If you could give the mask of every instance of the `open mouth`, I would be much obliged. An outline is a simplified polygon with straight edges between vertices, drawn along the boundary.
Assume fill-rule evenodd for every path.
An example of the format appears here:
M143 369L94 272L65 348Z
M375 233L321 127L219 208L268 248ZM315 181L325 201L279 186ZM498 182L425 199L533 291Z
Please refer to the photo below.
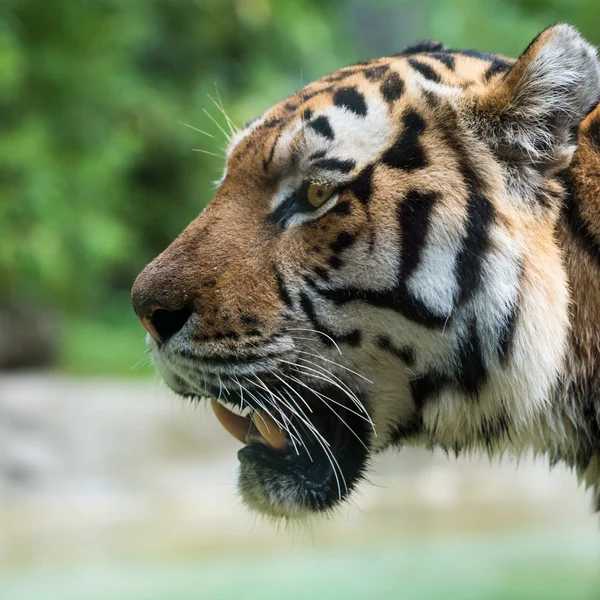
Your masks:
M211 400L212 408L219 422L231 435L245 445L237 454L240 462L239 487L244 502L251 508L269 516L294 518L331 510L353 491L366 467L372 425L364 406L359 410L356 404L349 405L348 395L338 387L330 386L320 390L294 389L295 399L289 389L284 403L282 393L272 392L269 405L246 398L241 402L231 394L224 400Z

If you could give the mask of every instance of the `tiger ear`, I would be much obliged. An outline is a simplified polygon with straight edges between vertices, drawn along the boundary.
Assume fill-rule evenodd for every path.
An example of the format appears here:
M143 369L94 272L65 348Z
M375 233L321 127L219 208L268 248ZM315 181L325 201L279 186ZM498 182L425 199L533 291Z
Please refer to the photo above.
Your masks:
M582 120L600 99L600 64L594 48L584 40L575 28L566 24L559 24L548 28L536 37L507 73L477 100L476 110L478 126L496 152L504 158L533 166L543 173L552 172L567 166L575 149L577 129Z

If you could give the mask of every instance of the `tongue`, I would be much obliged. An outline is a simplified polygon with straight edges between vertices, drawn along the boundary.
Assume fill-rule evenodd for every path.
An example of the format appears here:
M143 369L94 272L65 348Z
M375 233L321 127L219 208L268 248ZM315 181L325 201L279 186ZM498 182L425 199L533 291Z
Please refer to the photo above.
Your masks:
M278 450L284 450L287 445L286 433L280 429L271 417L264 411L257 409L254 411L252 420L248 418L237 415L229 410L221 404L213 400L211 403L213 410L218 420L225 429L235 438L245 444L249 433L251 432L253 421L256 428L266 443L272 448Z

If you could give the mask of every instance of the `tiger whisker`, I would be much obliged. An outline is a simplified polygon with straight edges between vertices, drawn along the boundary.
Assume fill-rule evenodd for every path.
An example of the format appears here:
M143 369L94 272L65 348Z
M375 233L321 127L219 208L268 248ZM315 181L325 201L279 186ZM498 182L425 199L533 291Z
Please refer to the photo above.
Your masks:
M322 397L325 397L335 404L347 410L354 415L368 423L372 426L374 426L372 421L370 417L362 414L346 406L338 401L334 400L327 396L311 388L305 383L290 375L286 373L284 375L297 381L302 385L314 393ZM321 380L328 381L325 377L321 377L317 375L311 375L311 377ZM294 368L295 371L302 374L306 374L306 372L301 370L297 368Z
M286 430L290 437L295 449L298 454L298 451L294 442L294 438L289 429L289 425L293 426L292 422L283 411L279 408L278 401L283 400L273 392L262 380L258 375L255 375L256 378L260 383L265 391L271 396L272 400L270 401L261 394L261 396L276 408L279 412L283 421L287 424ZM301 445L303 445L301 437L297 431L299 438L298 440Z
M340 355L344 355L343 354L338 345L332 337L325 333L318 330L316 330L308 328L289 328L285 330L288 331L306 331L319 334L324 336L325 337L330 340L337 350Z
M227 141L228 142L229 142L231 138L230 134L227 133L213 116L204 108L203 107L203 112L209 117L222 133L225 137Z
M341 500L342 494L340 482L340 476L343 483L345 491L347 491L348 487L342 470L337 460L330 447L329 443L316 428L312 423L307 422L315 440L322 448L331 466L336 482L338 490L338 496ZM306 404L306 402L298 392L287 382L276 375L275 375L279 380ZM283 390L288 397L292 398L289 392L285 389Z
M367 420L375 432L375 426L365 407L356 396L344 383L326 370L323 374L323 370L319 371L310 367L281 359L280 361L298 369L302 369L300 372L325 381L335 386L347 395L352 401L365 415ZM299 360L303 360L306 362L311 362L306 359L299 358ZM314 365L318 367L320 365ZM336 378L339 381L335 381Z
M197 148L193 148L192 151L197 152L203 153L209 155L219 158L224 158L224 155L222 155L212 152L203 149Z
M208 137L216 140L215 136L207 132L189 124L181 121L178 121L178 123L191 129L195 131Z
M217 96L219 100L219 104L210 94L207 94L208 97L222 114L225 118L229 127L231 135L233 135L238 132L238 128L226 112L221 102L220 101L220 97L217 89L215 84L215 91Z
M374 382L356 371L353 370L332 360L328 359L324 357L312 348L314 355L309 352L295 349L295 352L308 355L310 356L317 357L322 360L351 373L357 376L365 381L370 384L373 384Z
M312 388L297 378L289 374L285 374L289 379L303 386L316 396L321 399L326 407L333 412L340 422L346 426L346 427L367 451L368 450L367 446L356 432L329 403L330 402L339 406L364 419L365 418L336 401Z

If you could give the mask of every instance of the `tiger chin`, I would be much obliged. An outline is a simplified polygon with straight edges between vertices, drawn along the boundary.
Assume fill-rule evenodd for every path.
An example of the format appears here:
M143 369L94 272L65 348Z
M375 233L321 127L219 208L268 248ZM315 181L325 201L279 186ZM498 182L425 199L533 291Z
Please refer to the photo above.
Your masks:
M600 65L594 49L570 25L558 24L540 33L517 60L482 52L451 50L436 42L420 43L396 54L343 68L309 85L246 125L229 140L224 174L213 200L179 237L139 275L131 291L135 310L148 333L148 345L159 373L178 395L211 401L220 424L241 442L239 487L243 499L251 508L273 517L296 518L330 511L347 499L368 470L370 457L391 446L421 446L453 452L520 453L529 446L548 455L551 463L567 463L600 499L600 113Z

